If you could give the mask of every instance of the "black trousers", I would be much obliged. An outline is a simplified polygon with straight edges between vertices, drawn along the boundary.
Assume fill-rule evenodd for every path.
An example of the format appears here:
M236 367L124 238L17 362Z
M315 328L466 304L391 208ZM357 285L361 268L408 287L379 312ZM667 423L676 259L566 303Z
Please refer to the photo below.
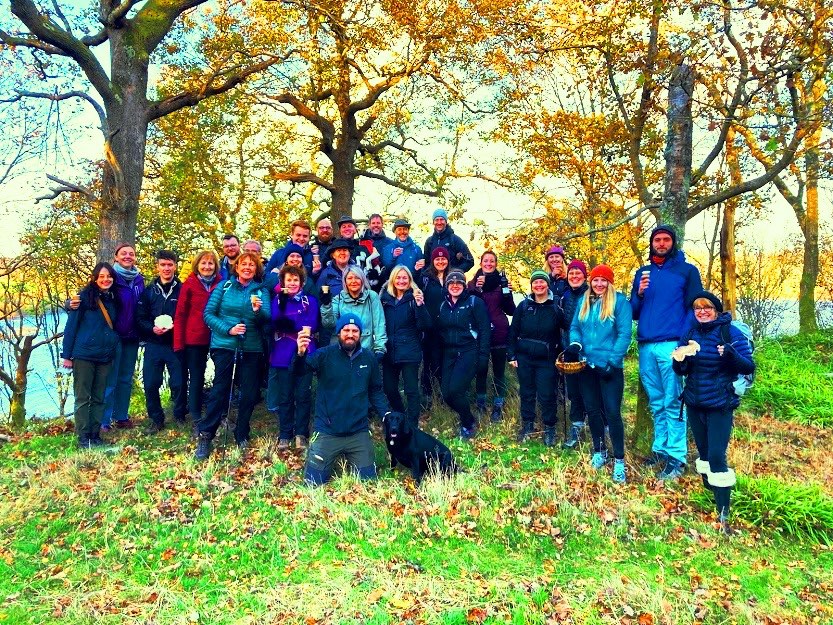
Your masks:
M443 351L441 343L437 333L427 333L422 342L423 358L423 364L421 376L421 382L422 392L424 396L429 397L433 394L433 384L441 385L441 381L443 356Z
M733 412L730 408L722 409L706 409L687 406L688 419L694 440L701 459L709 462L712 473L721 473L728 471L727 456L727 450L733 425Z
M198 422L202 416L203 392L205 380L205 372L207 364L209 349L208 345L202 346L194 346L186 345L182 352L183 372L183 383L187 390L187 400L188 410L194 423Z
M604 379L597 368L587 367L579 373L582 395L584 400L593 441L594 451L602 451L605 447L605 419L608 426L614 457L618 459L624 459L624 427L621 415L621 409L624 387L624 375L622 369L613 368L611 375L608 379Z
M419 363L392 363L387 358L382 360L383 389L393 410L407 414L409 420L413 426L417 426L421 407L420 402ZM403 380L405 394L407 401L407 413L399 389L400 374Z
M212 437L216 435L217 430L226 412L232 387L232 374L236 353L238 358L237 372L240 382L240 399L236 425L234 434L236 442L248 441L250 432L250 419L259 394L261 365L263 356L261 351L247 352L224 349L214 349L210 353L215 366L214 383L208 400L205 418L199 424L199 431L210 433Z
M475 420L470 408L468 396L468 391L476 374L477 362L477 349L459 351L452 349L445 349L443 352L442 379L441 383L443 399L459 415L461 427L469 429L475 426Z
M585 415L586 411L581 392L580 376L576 373L571 375L565 375L567 395L570 401L570 409L569 418L572 423L580 423L585 421Z
M538 360L519 355L517 371L519 384L520 404L520 413L523 422L534 423L536 416L536 405L540 406L541 418L545 426L555 426L557 419L557 401L558 397L557 372L553 362L549 360Z
M505 373L507 364L507 351L506 347L495 347L490 349L490 359L492 367L496 398L505 398L506 392L506 377ZM477 372L476 379L476 393L481 396L487 394L488 363L487 366Z

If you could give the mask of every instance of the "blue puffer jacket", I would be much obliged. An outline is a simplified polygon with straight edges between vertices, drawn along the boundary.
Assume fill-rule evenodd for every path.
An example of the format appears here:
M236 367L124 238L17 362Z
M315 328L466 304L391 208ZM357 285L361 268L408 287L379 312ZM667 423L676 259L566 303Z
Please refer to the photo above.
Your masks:
M330 294L334 297L338 295L343 288L343 272L335 265L334 261L329 261L321 272L316 283L319 293L322 286L327 285L330 287ZM356 264L351 260L348 265Z
M417 261L423 259L422 249L417 245L409 236L404 243L397 238L389 245L381 251L382 263L385 268L390 270L397 265L404 265L414 274L415 270L414 266ZM401 247L403 251L398 257L394 257L394 250Z
M203 315L205 321L212 332L210 348L215 349L223 349L234 350L239 348L246 352L262 352L264 348L263 330L271 318L271 297L260 282L252 281L244 287L235 277L218 285L210 296ZM235 335L229 335L229 329L241 322L245 323L247 330L242 339ZM262 301L261 307L256 314L252 309L251 298L254 294L259 295Z
M754 374L755 367L749 342L739 329L731 325L731 313L721 313L714 321L703 323L698 322L680 339L680 344L687 344L689 339L696 341L700 346L700 350L696 355L685 358L682 362L673 361L674 372L687 377L682 399L686 405L696 408L715 409L736 408L741 400L734 392L733 382L739 374ZM723 344L723 326L728 326L729 330L730 345L724 346L724 355L720 356L717 349L718 345Z
M651 343L669 341L678 341L685 331L694 321L691 303L694 295L704 290L698 269L686 261L683 252L678 250L661 265L657 265L653 261L637 270L633 281L630 300L633 319L638 321L637 338L639 343ZM641 298L637 295L642 272L646 270L650 270L650 284Z
M625 296L617 292L613 318L600 321L599 317L601 305L601 298L592 304L586 319L581 319L580 315L584 300L593 292L588 290L579 302L571 324L570 341L582 344L582 354L587 360L588 365L603 369L610 365L622 370L624 358L631 340L632 321L631 308Z
M399 300L386 291L381 294L381 301L385 317L388 341L386 358L392 363L419 363L422 358L421 338L423 331L429 330L432 324L431 318L426 305L417 306L412 290L408 290Z
M94 286L85 288L81 293L81 303L78 309L69 311L64 333L61 358L72 360L78 359L98 363L106 363L113 361L120 338L116 331L109 326L97 303L90 305L89 290L95 290L97 300L99 291L98 287ZM117 319L117 308L113 293L101 293L101 300L114 324Z

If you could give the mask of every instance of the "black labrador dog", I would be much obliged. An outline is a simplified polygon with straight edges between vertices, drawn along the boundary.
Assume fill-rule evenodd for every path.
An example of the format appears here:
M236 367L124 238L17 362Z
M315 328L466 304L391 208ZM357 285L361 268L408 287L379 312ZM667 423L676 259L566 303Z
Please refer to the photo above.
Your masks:
M447 446L434 437L410 424L405 414L398 412L390 412L383 417L385 441L391 460L391 469L395 468L399 464L410 468L413 479L420 484L426 472L430 470L439 471L445 475L451 475L458 470L451 453Z

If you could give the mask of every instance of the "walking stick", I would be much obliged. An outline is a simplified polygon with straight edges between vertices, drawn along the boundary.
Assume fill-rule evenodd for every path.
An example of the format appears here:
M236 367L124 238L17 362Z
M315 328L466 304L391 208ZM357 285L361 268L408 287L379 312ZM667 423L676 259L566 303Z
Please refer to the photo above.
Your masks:
M566 442L568 429L567 422L567 407L566 384L566 375L559 371L559 392L561 392L562 404L562 413L564 442L565 440Z
M228 441L228 431L229 431L231 415L233 407L234 383L238 361L240 357L240 346L243 335L238 335L238 339L234 353L228 404L228 408L223 429L221 448L221 461L225 460L226 449Z

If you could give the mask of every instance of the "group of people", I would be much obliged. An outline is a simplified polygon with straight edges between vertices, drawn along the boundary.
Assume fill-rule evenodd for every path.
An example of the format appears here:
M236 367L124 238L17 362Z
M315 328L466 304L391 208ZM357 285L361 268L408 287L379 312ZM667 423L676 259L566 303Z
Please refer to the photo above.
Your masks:
M698 269L686 261L672 228L660 225L651 233L649 260L635 274L629 298L615 290L614 269L601 263L590 270L580 259L567 260L565 250L557 245L546 250L544 267L531 273L528 294L518 303L493 251L484 252L473 278L465 278L476 263L464 241L449 226L447 213L439 208L432 216L434 231L421 248L410 237L410 223L399 218L388 238L381 215L372 215L361 238L352 217L318 221L314 237L309 222L293 221L289 241L264 263L260 243L224 236L222 259L208 249L197 254L185 282L178 278L176 254L163 250L156 253L156 276L147 284L135 266L135 248L127 243L116 247L113 264L98 263L88 284L71 303L63 345L64 364L74 370L76 430L81 447L103 446L102 431L133 426L127 413L140 341L145 345L143 381L150 431L157 432L166 426L159 393L165 368L168 372L173 418L183 422L190 413L197 431L196 459L209 458L212 442L236 393L239 402L233 438L242 450L249 445L251 414L265 382L267 409L278 417L278 448L307 448L306 480L319 484L329 480L335 458L345 454L363 479L376 476L368 427L371 409L383 418L391 410L404 413L415 427L421 413L430 409L435 384L446 404L458 414L461 439L475 438L480 418L498 422L504 417L507 364L518 373L521 418L519 442L537 434L535 421L540 413L544 445L555 445L559 390L570 398L570 429L563 446L574 449L589 425L593 467L600 470L612 461L612 480L626 482L623 420L624 362L636 320L640 375L654 418L653 464L658 466L660 479L675 479L684 472L687 460L686 420L690 423L700 457L695 463L725 522L734 475L725 458L737 401L731 382L738 375L755 371L749 344L715 296L703 289ZM578 374L561 377L554 363L559 360L584 364ZM214 383L203 407L205 372L209 354L215 367ZM314 411L311 379L318 377ZM492 374L492 403L489 407L489 366ZM468 400L471 384L475 383L474 404Z

